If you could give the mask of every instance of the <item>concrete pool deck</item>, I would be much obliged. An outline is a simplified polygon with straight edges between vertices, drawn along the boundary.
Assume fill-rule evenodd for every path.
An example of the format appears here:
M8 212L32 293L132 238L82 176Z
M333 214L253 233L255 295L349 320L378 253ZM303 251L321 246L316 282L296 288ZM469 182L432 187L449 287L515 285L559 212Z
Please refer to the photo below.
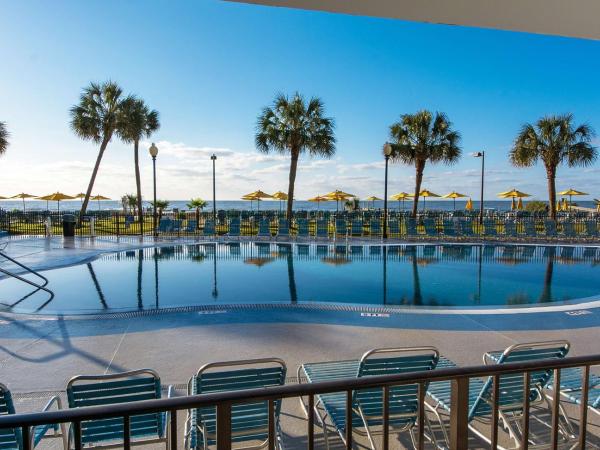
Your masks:
M571 341L573 356L599 353L600 312L594 308L547 313L488 315L418 313L372 314L350 309L340 311L298 306L266 309L221 307L217 309L108 314L89 317L69 317L0 313L0 382L15 391L18 411L36 410L50 394L64 391L67 381L76 374L100 374L148 367L158 371L164 384L175 384L179 394L183 394L185 383L200 366L208 362L265 357L279 357L287 363L289 382L295 382L296 368L300 363L358 358L367 350L378 347L436 346L443 355L461 365L480 364L483 352L505 348L515 343L563 339ZM38 270L81 263L103 253L156 245L153 241L141 241L137 238L105 238L68 240L30 238L10 240L7 253ZM285 441L290 448L305 448L305 426L297 400L283 402ZM169 240L160 243L171 246L175 241Z

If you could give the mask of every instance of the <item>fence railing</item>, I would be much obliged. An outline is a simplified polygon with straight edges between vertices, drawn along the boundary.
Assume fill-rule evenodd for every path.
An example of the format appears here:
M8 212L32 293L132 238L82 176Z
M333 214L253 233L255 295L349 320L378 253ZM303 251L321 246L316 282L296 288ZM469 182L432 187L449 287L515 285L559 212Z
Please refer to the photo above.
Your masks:
M548 449L557 449L559 445L559 421L563 410L560 406L561 369L581 368L581 403L579 407L579 423L577 440L579 449L585 448L588 435L588 404L590 367L600 364L600 355L593 355L550 360L467 367L457 367L391 375L362 377L314 383L287 385L276 387L185 396L155 400L148 400L102 406L85 407L36 413L6 415L0 416L0 430L20 428L22 435L22 446L24 450L30 450L31 427L67 423L71 424L75 449L82 449L81 435L82 425L89 421L112 418L123 418L124 433L123 448L129 449L132 443L129 427L132 416L169 411L170 420L169 427L170 432L169 449L179 449L184 437L179 435L177 411L216 406L216 450L230 450L232 446L232 405L263 401L269 404L268 449L275 449L275 402L283 399L307 397L307 405L315 405L315 399L320 395L333 393L346 393L346 414L345 445L347 449L353 449L353 433L352 418L354 391L366 389L382 389L383 450L389 449L390 414L389 409L390 389L397 386L418 385L417 448L422 449L425 441L425 399L428 383L450 381L451 391L449 426L449 450L464 450L468 449L469 429L469 383L472 378L488 378L493 385L490 401L491 417L488 435L492 449L497 449L499 436L498 428L501 411L499 406L501 375L523 374L523 389L521 427L523 436L521 448L527 450L529 445L530 400L531 374L540 371L553 371L553 389L550 397L552 402ZM312 450L315 444L315 415L309 407L306 427L307 449Z

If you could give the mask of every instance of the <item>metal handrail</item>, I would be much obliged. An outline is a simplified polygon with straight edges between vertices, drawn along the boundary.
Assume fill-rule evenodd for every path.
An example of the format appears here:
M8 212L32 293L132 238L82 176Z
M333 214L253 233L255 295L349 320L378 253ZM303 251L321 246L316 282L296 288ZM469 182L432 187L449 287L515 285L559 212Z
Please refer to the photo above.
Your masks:
M8 415L0 416L0 429L91 420L146 414L167 411L191 409L211 406L282 399L364 389L380 388L401 385L505 375L517 373L526 373L538 370L553 370L600 365L600 354L586 356L581 356L558 359L510 363L491 366L482 365L466 367L456 367L406 373L334 380L321 382L232 391L184 396L154 400L146 400L102 406L94 406L75 408L66 410Z
M52 290L51 290L46 287L49 283L49 280L44 276L13 258L7 255L3 252L0 252L0 257L2 257L22 268L28 272L38 277L43 280L43 284L38 284L19 275L2 268L0 268L0 272L8 276L19 280L36 288L36 290L23 298L27 298L38 290L42 290L50 294L50 298L45 304L54 298L54 294Z

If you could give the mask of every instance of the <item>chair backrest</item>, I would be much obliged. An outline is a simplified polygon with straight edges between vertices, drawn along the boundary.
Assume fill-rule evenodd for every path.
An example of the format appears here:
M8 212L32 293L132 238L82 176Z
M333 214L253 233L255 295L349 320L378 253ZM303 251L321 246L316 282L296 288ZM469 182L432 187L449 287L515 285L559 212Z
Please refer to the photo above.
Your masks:
M258 235L261 236L270 236L271 234L268 220L262 218L259 222L258 227Z
M472 225L472 221L470 219L460 220L460 231L461 235L466 236L473 236L474 234Z
M213 221L206 220L204 224L203 234L206 235L214 235L215 233L215 225Z
M354 236L361 236L363 232L363 221L359 219L356 219L351 221L351 234Z
M590 221L586 221L586 232L588 236L594 237L598 236L598 226L596 221L594 220L588 220Z
M285 362L277 358L266 358L213 363L202 366L190 381L188 388L189 394L199 394L234 391L257 388L268 388L285 384L286 370ZM233 405L231 413L231 429L236 441L266 439L268 435L269 414L267 401L254 401L247 403ZM214 443L216 431L216 407L205 407L197 409L197 419L204 427L208 444ZM281 409L281 401L277 400L275 404L275 414L278 419Z
M537 235L534 219L531 220L527 220L523 221L524 231L526 236L532 237L536 237Z
M239 236L240 234L240 228L241 226L239 221L233 220L232 220L229 225L229 230L228 234L232 236Z
M325 220L317 220L316 227L316 236L319 237L327 237L328 235L328 222Z
M303 218L298 218L300 219L296 219L297 231L297 235L300 236L305 237L309 235L309 230L308 223L307 219Z
M408 347L406 348L390 348L374 349L367 352L361 357L357 375L359 377L396 374L419 371L434 370L439 360L439 351L433 347ZM390 387L389 404L390 424L400 424L405 425L414 424L418 407L418 384L407 385ZM361 409L366 418L381 418L383 409L382 389L366 389L354 391L354 400Z
M556 236L557 234L557 230L555 221L550 219L544 220L544 224L546 236Z
M175 231L179 231L181 228L182 221L178 219L172 221L172 229Z
M490 236L497 236L497 231L496 224L495 220L492 220L488 219L483 221L484 231L485 235Z
M74 377L67 383L67 400L70 408L126 403L135 401L157 399L161 398L161 385L160 378L156 372L150 369L141 369L121 373L102 375L82 375ZM82 423L82 442L89 444L111 440L123 440L123 422L121 418L86 421ZM132 438L152 436L163 437L165 425L163 413L151 413L131 417L130 428Z
M0 449L22 449L22 435L20 429L10 428L3 429L0 429ZM0 384L0 416L4 415L15 414L14 405L11 394L6 385Z
M286 219L279 219L278 228L278 236L289 236L289 227L288 220Z
M335 222L335 234L339 236L344 235L344 237L347 233L347 223L345 219L336 219Z
M381 223L379 219L372 219L370 222L370 235L372 236L379 235L382 233L381 228Z
M451 220L447 219L443 221L443 231L444 235L454 237L452 236L456 236L456 232L455 223Z
M504 234L507 236L515 237L517 235L517 231L515 222L511 220L509 220L504 222Z
M423 219L423 223L425 230L425 234L428 236L437 236L438 233L437 230L436 224L434 219L428 218Z
M574 237L576 233L575 234L575 230L573 222L569 221L563 221L562 224L563 234L568 237Z
M488 364L492 363L501 364L544 360L561 359L565 357L571 347L568 341L555 341L516 344L500 352L489 352L484 355L484 362ZM505 412L521 411L523 407L523 373L516 373L500 376L500 389L499 406ZM491 376L486 382L482 390L469 411L469 420L476 416L488 415L491 411L488 401L491 397L491 391L493 383ZM530 371L530 400L534 400L541 395L541 389L545 387L552 375L552 370Z
M407 218L406 220L405 218L406 235L409 236L415 236L418 234L417 231L416 222L414 218Z
M172 226L172 222L171 219L167 218L162 218L164 219L160 219L159 224L159 231L163 232L167 232L171 230Z
M187 223L186 231L189 232L194 232L197 228L197 221L195 220L188 220Z

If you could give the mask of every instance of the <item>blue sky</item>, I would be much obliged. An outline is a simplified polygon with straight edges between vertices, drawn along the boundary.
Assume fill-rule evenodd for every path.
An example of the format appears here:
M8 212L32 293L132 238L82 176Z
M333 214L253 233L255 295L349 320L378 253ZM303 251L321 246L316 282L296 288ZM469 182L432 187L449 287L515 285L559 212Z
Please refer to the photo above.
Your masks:
M128 92L138 94L161 113L162 127L152 139L159 144L159 197L177 199L210 195L210 153L218 153L219 197L233 199L258 188L268 191L287 190L288 160L276 155L257 154L253 144L256 115L279 92L321 96L328 114L336 119L337 155L331 160L303 159L297 181L298 199L340 188L361 196L382 195L383 166L379 150L388 137L388 126L403 114L426 108L445 112L463 136L464 157L456 166L427 166L423 186L441 194L455 189L478 198L479 160L469 157L469 152L486 149L488 170L487 197L513 186L545 199L546 182L542 168L516 170L507 163L507 152L521 124L547 114L573 112L577 121L587 121L600 131L600 90L597 79L600 68L600 42L313 12L213 1L168 2L164 1L101 1L85 2L5 1L2 6L3 67L0 71L0 120L7 122L12 135L8 153L0 161L0 196L25 191L40 195L58 190L74 193L84 190L97 152L95 144L79 140L68 128L68 108L77 101L81 89L91 81L115 80ZM132 149L114 138L102 164L95 191L115 198L134 189ZM559 169L558 189L573 186L600 197L599 165L586 169ZM413 189L414 168L395 164L390 170L390 192ZM150 193L151 165L144 153L142 171L145 193Z

